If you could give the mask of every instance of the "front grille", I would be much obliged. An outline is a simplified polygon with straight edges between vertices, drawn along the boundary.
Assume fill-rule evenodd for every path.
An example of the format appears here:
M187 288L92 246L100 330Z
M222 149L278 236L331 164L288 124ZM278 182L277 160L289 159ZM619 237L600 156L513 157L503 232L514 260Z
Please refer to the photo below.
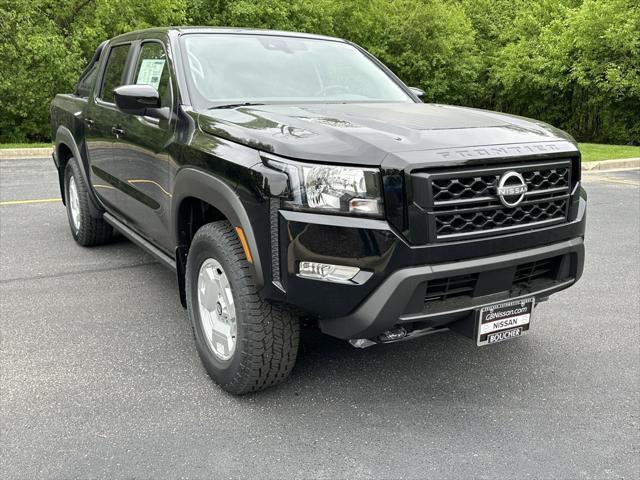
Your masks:
M486 175L458 176L440 178L436 178L432 181L433 197L436 203L442 203L453 200L472 199L487 197L491 198L495 194L500 174ZM557 168L546 168L522 172L529 192L569 187L569 174L570 170L567 166Z
M543 222L550 220L562 219L566 216L567 199L544 201L520 205L514 208L505 208L501 206L492 206L488 208L474 209L469 209L451 214L444 214L436 215L436 234L440 237L453 235L461 233L469 233L496 229L502 227L508 227Z
M421 180L420 185L426 187L428 191L423 195L419 194L417 204L428 214L430 238L435 241L454 240L471 236L495 234L503 230L515 230L527 228L535 228L565 221L567 217L571 187L571 160L564 160L529 165L524 164L461 170L419 173L415 176ZM509 171L514 171L522 175L527 187L523 200L515 207L507 207L500 201L497 191L501 176Z

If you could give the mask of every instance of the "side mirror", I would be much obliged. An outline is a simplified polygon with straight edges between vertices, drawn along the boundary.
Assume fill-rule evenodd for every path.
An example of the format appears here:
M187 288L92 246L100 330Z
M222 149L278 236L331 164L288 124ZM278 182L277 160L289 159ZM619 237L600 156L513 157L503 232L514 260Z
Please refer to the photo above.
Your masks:
M114 91L115 105L124 112L135 115L149 115L148 110L160 109L160 95L155 87L148 85L139 85L133 84L131 85L125 85L117 87Z
M409 90L417 97L421 100L423 100L425 96L425 92L421 89L416 87L409 87Z

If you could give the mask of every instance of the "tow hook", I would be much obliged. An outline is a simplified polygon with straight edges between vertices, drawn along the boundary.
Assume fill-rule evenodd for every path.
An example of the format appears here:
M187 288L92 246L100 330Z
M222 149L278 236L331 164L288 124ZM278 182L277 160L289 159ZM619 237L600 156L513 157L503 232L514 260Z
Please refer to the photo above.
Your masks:
M376 337L372 339L353 339L348 342L353 346L357 348L366 348L373 345L380 343L389 343L398 341L406 337L408 333L405 328L401 327L397 327L386 331Z
M393 329L385 331L376 338L379 343L387 343L397 341L407 336L408 332L402 327L398 327Z
M369 339L351 339L347 341L355 348L366 348L377 344L390 343L407 340L422 336L449 330L447 327L441 328L432 328L416 329L409 331L403 327L396 327L382 333L376 337Z

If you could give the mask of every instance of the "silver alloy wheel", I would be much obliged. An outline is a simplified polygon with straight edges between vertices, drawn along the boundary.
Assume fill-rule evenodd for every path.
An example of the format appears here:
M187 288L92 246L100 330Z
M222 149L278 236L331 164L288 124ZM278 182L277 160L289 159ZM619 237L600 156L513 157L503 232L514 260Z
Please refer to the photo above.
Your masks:
M236 313L230 283L220 263L212 258L206 258L200 267L197 283L199 315L202 329L209 348L219 359L224 361L228 360L233 356L236 347L237 331Z
M79 197L76 182L74 177L70 176L69 180L68 191L68 200L72 223L74 228L76 232L79 231L81 219L80 214Z

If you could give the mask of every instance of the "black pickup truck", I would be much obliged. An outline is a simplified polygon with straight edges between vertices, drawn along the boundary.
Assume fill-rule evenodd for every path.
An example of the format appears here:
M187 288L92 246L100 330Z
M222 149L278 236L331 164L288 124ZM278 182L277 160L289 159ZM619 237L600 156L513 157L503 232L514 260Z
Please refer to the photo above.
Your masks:
M100 45L72 94L58 95L51 104L52 135L55 141L54 159L73 237L82 246L105 244L117 230L176 271L179 296L192 322L198 352L210 376L228 392L242 394L275 385L288 377L296 358L301 320L357 347L400 341L450 328L484 345L520 336L530 329L533 305L578 281L583 270L586 196L580 182L580 154L571 136L536 120L474 109L423 103L421 90L408 87L374 57L349 41L307 34L218 28L157 28L121 35Z

